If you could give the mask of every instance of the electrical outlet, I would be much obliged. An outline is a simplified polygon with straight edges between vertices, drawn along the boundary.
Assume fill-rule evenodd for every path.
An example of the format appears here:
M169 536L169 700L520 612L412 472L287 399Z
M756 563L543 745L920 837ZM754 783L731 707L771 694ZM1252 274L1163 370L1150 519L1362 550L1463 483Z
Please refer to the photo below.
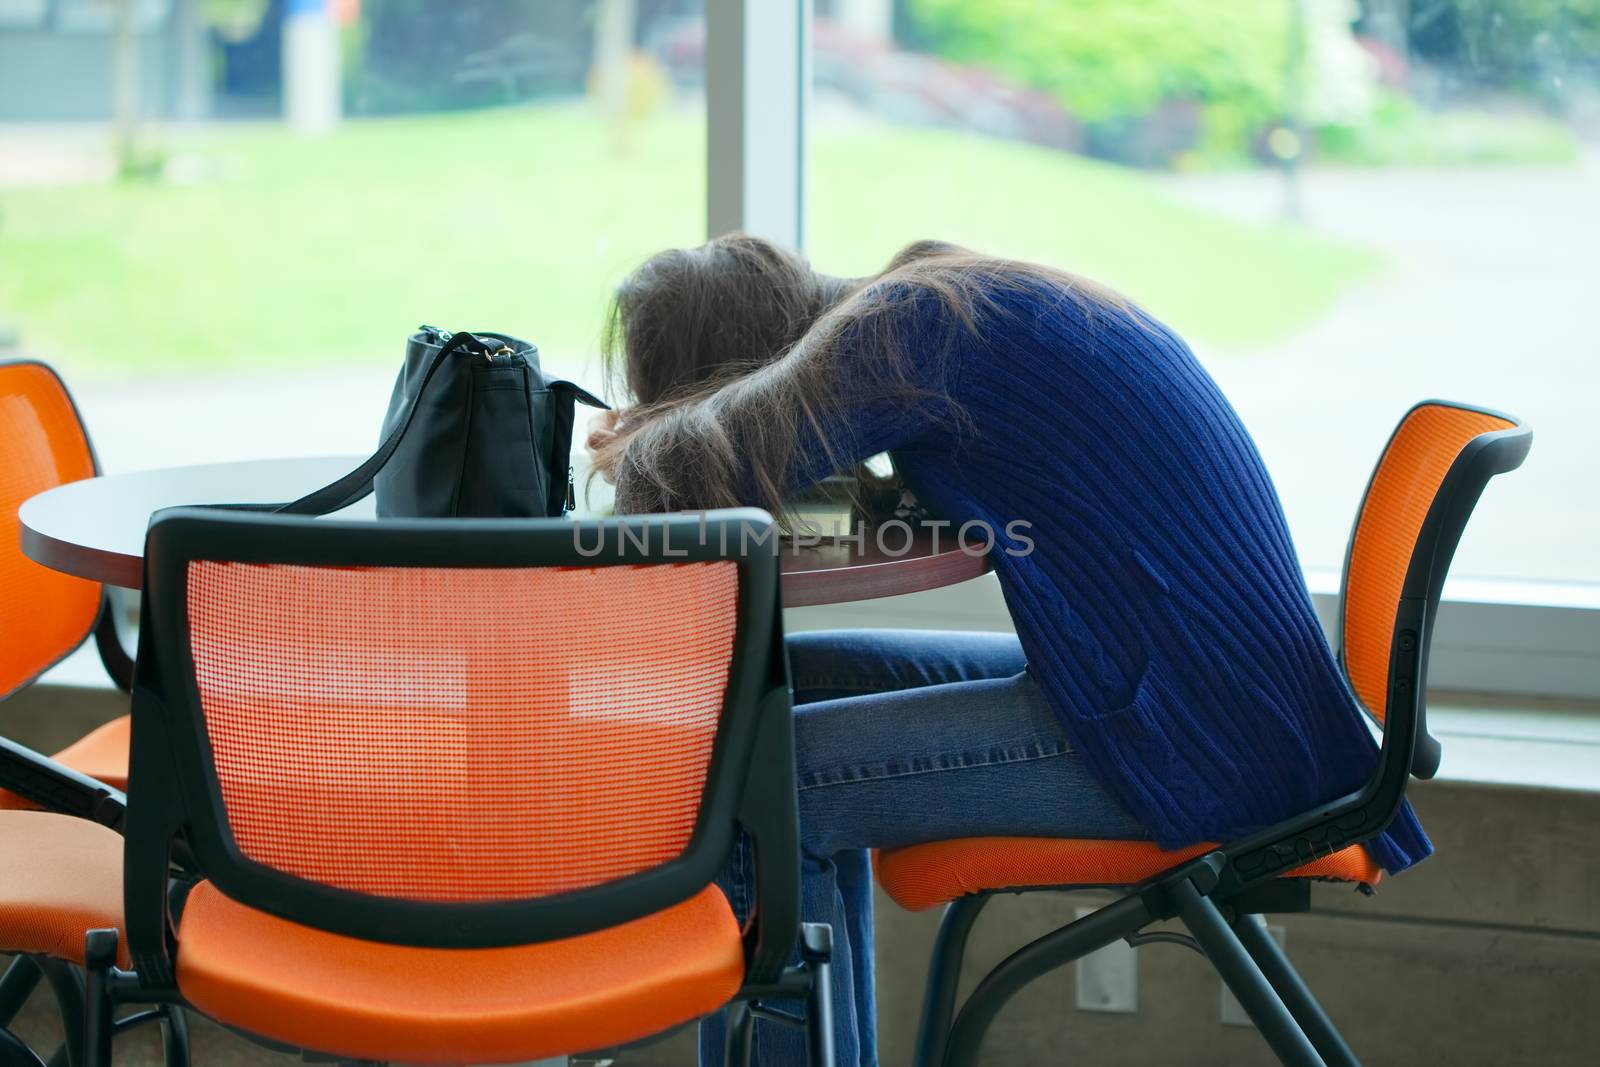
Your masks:
M1109 1013L1136 1013L1138 1009L1137 956L1134 948L1121 940L1080 958L1076 962L1076 1007L1082 1011ZM1098 908L1080 907L1075 910L1078 919L1092 913Z

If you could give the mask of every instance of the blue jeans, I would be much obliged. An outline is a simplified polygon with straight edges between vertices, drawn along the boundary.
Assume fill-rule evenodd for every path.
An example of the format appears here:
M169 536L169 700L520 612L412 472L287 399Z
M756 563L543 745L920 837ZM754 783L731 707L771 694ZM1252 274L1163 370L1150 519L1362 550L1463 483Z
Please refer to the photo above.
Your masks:
M829 923L833 930L833 1006L838 1067L876 1066L871 850L959 837L993 835L1142 838L1146 833L1103 787L1064 737L1056 717L1026 672L1025 659L1014 635L920 631L842 631L792 635L788 643L793 673L802 865L802 911L805 921ZM754 1062L762 1067L805 1064L803 1033L764 1020L755 1026ZM754 888L748 843L741 840L721 884L741 921L749 911ZM700 1063L712 1067L723 1063L724 1018L721 1012L700 1023Z

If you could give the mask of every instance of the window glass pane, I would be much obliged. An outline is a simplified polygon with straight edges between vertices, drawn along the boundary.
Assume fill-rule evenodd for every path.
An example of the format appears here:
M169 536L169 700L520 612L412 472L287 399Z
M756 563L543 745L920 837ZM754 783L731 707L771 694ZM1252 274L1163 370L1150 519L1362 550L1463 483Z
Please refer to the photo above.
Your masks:
M35 27L43 23L47 13L47 0L0 0L0 27L14 28L19 27Z
M822 268L858 274L876 269L903 243L928 236L1065 267L1113 284L1184 333L1239 409L1271 466L1307 567L1338 569L1355 506L1388 431L1412 402L1436 395L1510 410L1534 424L1536 443L1526 468L1493 484L1461 547L1455 574L1600 582L1600 510L1592 502L1600 471L1594 415L1600 366L1585 318L1600 282L1600 7L1585 0L1039 0L817 0L811 247Z
M81 396L106 464L113 469L216 458L372 449L406 336L420 324L502 330L538 343L548 368L589 379L606 301L618 278L651 251L704 239L703 0L269 0L141 2L141 19L158 23L122 42L86 0L42 31L0 31L0 83L13 58L26 55L35 81L0 95L0 350L56 363ZM123 141L114 124L119 47L133 57L138 123Z

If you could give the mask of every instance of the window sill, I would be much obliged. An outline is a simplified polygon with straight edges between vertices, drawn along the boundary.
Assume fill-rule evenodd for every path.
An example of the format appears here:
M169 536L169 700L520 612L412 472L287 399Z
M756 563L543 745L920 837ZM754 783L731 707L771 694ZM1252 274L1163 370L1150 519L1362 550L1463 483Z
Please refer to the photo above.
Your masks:
M1428 714L1429 728L1442 741L1443 757L1437 780L1488 785L1600 793L1600 706L1592 703L1510 699L1491 699L1469 694L1436 693L1431 696Z

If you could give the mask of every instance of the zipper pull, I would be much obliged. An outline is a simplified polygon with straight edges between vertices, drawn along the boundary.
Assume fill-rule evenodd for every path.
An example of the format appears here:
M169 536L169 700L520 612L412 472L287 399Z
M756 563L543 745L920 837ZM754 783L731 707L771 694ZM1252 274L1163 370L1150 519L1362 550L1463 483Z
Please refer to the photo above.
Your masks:
M572 466L569 465L565 502L565 512L569 513L575 510L576 505L575 490L575 482Z

